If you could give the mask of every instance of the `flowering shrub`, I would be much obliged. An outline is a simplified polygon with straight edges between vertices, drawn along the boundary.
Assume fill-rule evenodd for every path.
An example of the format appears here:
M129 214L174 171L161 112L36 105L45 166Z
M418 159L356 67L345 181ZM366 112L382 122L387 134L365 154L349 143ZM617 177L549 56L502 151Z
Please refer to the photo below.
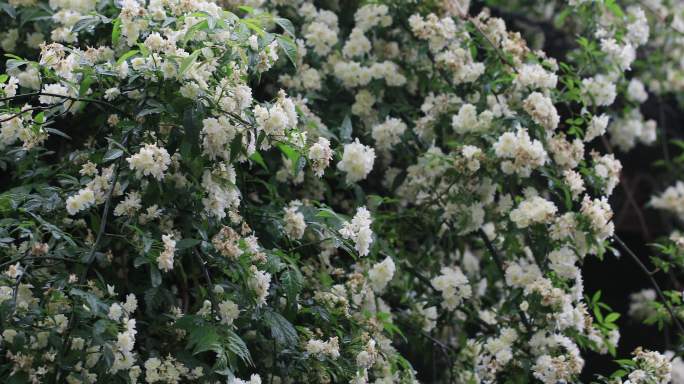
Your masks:
M681 13L677 5L579 1L558 3L438 1L314 2L291 0L228 2L159 0L119 2L12 0L2 4L0 46L7 56L0 84L0 165L4 171L0 203L0 374L12 383L176 383L419 382L480 383L579 382L589 352L618 358L612 376L589 376L602 383L667 383L683 371L681 358L637 347L632 356L617 356L619 314L583 287L583 261L613 253L613 238L648 271L616 235L609 198L619 186L622 166L615 154L656 142L658 124L639 110L651 93L679 95L680 64L677 54ZM684 312L681 291L663 291L649 272L656 290L635 293L629 315L683 332L678 316ZM657 268L676 270L684 265L684 237L676 232L658 245ZM680 182L652 199L651 206L681 215L684 187ZM548 54L534 46L547 32L571 40L568 46ZM540 20L554 29L517 32L506 20ZM663 50L661 57L638 58L637 51ZM684 160L669 163L672 172Z

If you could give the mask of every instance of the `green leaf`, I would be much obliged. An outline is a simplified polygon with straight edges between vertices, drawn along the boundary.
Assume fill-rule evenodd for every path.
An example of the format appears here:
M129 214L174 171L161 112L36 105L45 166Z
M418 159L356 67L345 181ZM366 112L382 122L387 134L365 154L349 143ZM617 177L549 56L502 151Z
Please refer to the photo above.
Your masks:
M121 149L117 148L112 148L107 151L104 156L102 160L104 162L108 162L116 159L122 156L124 152Z
M218 333L214 327L204 325L206 326L196 326L191 329L188 338L188 349L192 350L193 355L208 351L221 351L222 349L220 345L220 338Z
M264 170L269 171L269 169L262 156L260 153L255 151L250 157L249 155L249 159L260 165Z
M176 242L176 250L182 250L186 249L191 248L201 243L201 240L197 239L182 239Z
M17 18L16 17L16 9L10 5L6 3L2 2L1 4L0 2L0 8L1 8L13 19Z
M112 43L113 46L116 46L120 40L122 31L121 26L121 22L120 18L116 18L113 23L113 27L111 35Z
M295 37L295 29L291 21L285 18L278 17L274 17L274 22L282 28L290 37L294 39Z
M200 53L200 49L196 50L191 54L187 57L184 58L181 62L180 68L179 69L179 73L178 77L181 78L184 74L196 60Z
M150 265L150 277L151 283L153 287L157 287L161 285L162 281L162 277L161 272L157 267L156 265Z
M132 49L134 50L130 50L122 55L117 61L117 65L119 65L126 60L131 57L139 53L139 50Z
M604 320L605 323L613 323L618 319L619 319L621 315L618 313L617 313L614 312L607 315Z
M287 347L296 345L298 341L297 333L293 325L279 313L272 311L266 311L263 316L265 324L270 327L271 334L278 344Z
M281 280L288 302L289 306L294 306L296 303L296 297L303 288L302 279L300 274L297 270L289 269L282 274Z
M617 17L622 19L625 15L621 7L617 4L615 0L606 0L605 3L606 7Z
M282 35L277 35L276 39L277 39L279 45L295 68L297 68L297 64L298 52L297 47L293 40L290 37Z
M52 128L44 128L45 131L51 134L54 134L70 140L72 139L70 136L63 132L59 130Z
M297 150L286 144L280 142L277 146L290 161L293 168L293 171L296 175L296 171L299 164L299 160L301 155Z
M96 26L102 22L101 18L96 16L92 16L90 17L83 17L75 23L73 27L72 26L72 31L76 33L86 29L92 29Z
M241 358L242 361L252 366L254 365L248 348L242 339L236 333L231 330L228 330L228 349L236 355Z
M86 74L81 82L80 86L79 87L79 94L78 92L79 97L82 97L86 95L88 90L90 89L90 85L91 85L94 79L93 78L90 74Z
M352 124L351 119L349 115L346 115L340 127L340 141L344 143L353 141L352 140Z

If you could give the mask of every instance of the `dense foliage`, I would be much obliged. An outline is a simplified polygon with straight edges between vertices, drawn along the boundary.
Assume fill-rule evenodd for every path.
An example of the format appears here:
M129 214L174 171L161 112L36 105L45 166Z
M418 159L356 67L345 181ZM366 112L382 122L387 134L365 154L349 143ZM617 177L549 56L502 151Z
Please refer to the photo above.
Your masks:
M677 231L653 244L652 271L615 233L610 197L620 186L621 154L661 140L664 160L657 162L670 186L653 197L648 208L669 211L675 226L684 219L684 182L679 181L684 157L670 151L684 144L658 132L664 122L651 119L641 110L649 98L680 100L684 94L684 5L672 1L485 1L477 4L464 0L307 1L69 0L12 0L0 3L0 48L6 57L0 84L0 375L7 383L331 383L570 383L586 376L596 383L684 383L684 362L679 358L684 314L679 278L684 267L684 234ZM596 291L585 291L581 272L585 260L621 254L625 263L638 263L654 288L633 293L629 315L668 334L672 351L635 350L631 356L618 356L619 318ZM588 352L614 357L614 374L607 376L583 371ZM657 273L667 274L670 284L662 288Z

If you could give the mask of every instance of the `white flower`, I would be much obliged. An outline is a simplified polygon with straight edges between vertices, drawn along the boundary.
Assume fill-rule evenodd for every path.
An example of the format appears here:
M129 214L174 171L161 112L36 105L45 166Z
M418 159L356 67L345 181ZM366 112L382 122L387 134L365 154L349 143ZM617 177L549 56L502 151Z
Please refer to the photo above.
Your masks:
M391 280L395 272L395 265L391 257L387 256L383 261L379 263L374 265L368 273L368 276L372 287L375 292L382 292L387 285Z
M519 127L515 133L511 132L506 132L499 137L497 141L493 146L497 157L507 159L501 163L501 170L507 174L516 173L524 177L529 177L533 169L543 166L548 161L548 156L541 142L537 140L531 140L527 130Z
M221 323L229 326L233 324L234 320L236 320L239 316L240 311L237 304L230 300L225 300L218 304L219 312L221 319Z
M221 157L225 160L231 160L230 146L237 133L236 127L232 124L228 118L221 115L218 119L214 118L207 118L203 120L203 127L201 132L202 140L202 146L205 154L212 160Z
M643 289L637 292L632 293L629 295L630 303L628 313L631 317L638 321L642 321L657 313L657 309L652 304L657 298L656 293L654 289L649 288L647 289Z
M678 180L674 185L667 187L661 194L652 197L649 204L655 208L672 212L677 215L680 219L684 220L684 182Z
M400 142L401 135L406 131L407 127L405 123L399 119L387 117L383 123L373 126L372 131L372 136L376 143L377 148L382 149L390 149L395 145Z
M252 374L249 380L248 381L237 378L234 378L231 382L230 380L229 384L262 384L262 382L261 377L257 374Z
M266 299L268 292L270 286L271 274L258 270L253 264L250 268L252 275L248 282L248 286L253 290L256 295L257 307L266 303Z
M601 39L601 51L605 53L610 61L618 67L621 71L629 70L632 62L636 59L636 48L630 44L619 45L615 39L609 38L607 39Z
M286 233L288 237L294 240L298 240L302 238L304 234L306 228L306 224L304 219L304 215L300 212L298 212L298 209L301 204L298 200L294 200L288 205L290 206L285 207L284 224L285 233Z
M136 213L142 208L140 193L133 191L127 193L126 198L115 207L114 212L114 216L132 216Z
M567 247L563 247L548 254L548 258L550 262L549 267L561 277L568 279L573 279L579 274L579 270L575 265L577 258L573 250Z
M49 84L44 86L41 93L50 95L41 95L39 98L39 103L49 105L60 103L66 99L58 96L69 96L69 90L67 87L57 83L53 84Z
M118 303L114 303L109 307L108 318L110 319L118 322L120 318L122 315L122 308Z
M543 223L550 223L554 218L557 208L554 203L547 200L539 196L534 196L521 202L518 207L510 212L510 219L516 224L518 228L525 228L532 224Z
M591 227L595 232L598 239L603 240L613 235L614 231L614 225L611 221L613 214L612 210L608 202L606 197L599 199L592 199L585 195L581 207L581 213L586 216L589 220Z
M560 118L550 98L538 92L534 92L525 99L523 103L523 107L527 113L531 116L534 121L548 130L553 130L557 128Z
M575 199L583 193L585 189L584 185L584 181L579 173L573 170L565 170L563 173L565 182L570 189L573 199Z
M312 168L316 176L321 177L324 175L324 170L328 167L333 156L333 153L330 147L330 141L323 137L319 137L316 143L312 144L310 148L308 154L309 159L312 163Z
M598 76L582 79L582 94L583 100L587 105L602 106L608 106L612 105L617 95L616 86L614 82L604 75L596 75Z
M339 342L338 337L331 337L328 341L324 341L316 339L311 339L307 342L306 347L306 352L320 359L327 355L332 359L336 359L340 356L339 347Z
M441 275L433 278L431 282L435 289L441 292L444 300L441 304L448 309L453 310L459 306L464 299L469 299L472 294L472 289L466 276L464 275L459 267L456 266L452 267L443 267L441 270Z
M66 202L66 208L69 215L73 215L80 211L88 208L95 204L95 195L93 190L89 188L84 188L76 194L69 197Z
M364 179L371 171L373 167L375 158L375 152L373 148L361 144L357 138L354 142L344 145L344 150L342 160L337 164L337 168L346 173L346 181L349 183L354 183Z
M602 114L598 116L593 116L587 127L584 139L585 142L590 142L595 138L604 135L609 121L609 116L605 114Z
M355 215L350 222L344 222L340 232L343 238L352 240L355 244L355 248L361 257L368 255L373 239L372 240L373 233L370 227L372 222L370 212L364 207L359 207Z
M556 74L546 71L540 64L523 64L518 70L518 74L515 82L522 88L541 89L552 89L556 87L557 83L557 78Z
M164 245L164 250L160 254L157 259L159 269L165 272L167 272L173 269L174 257L176 242L171 235L167 234L162 236L162 241Z
M371 43L365 35L363 30L359 28L354 28L350 34L348 39L343 48L342 52L345 58L352 58L357 56L361 56L368 53L371 49Z
M162 180L164 177L164 173L168 168L171 162L171 158L165 148L160 148L153 144L145 144L145 146L140 149L138 153L126 159L131 169L136 171L136 176L139 177L151 175L158 180Z
M640 103L644 103L648 98L648 94L643 83L638 78L634 78L630 80L627 91L627 97L631 100Z
M476 108L474 105L466 103L461 106L457 115L452 115L452 126L455 132L462 134L473 132L481 132L490 127L493 117L494 117L491 111L485 110L478 115Z

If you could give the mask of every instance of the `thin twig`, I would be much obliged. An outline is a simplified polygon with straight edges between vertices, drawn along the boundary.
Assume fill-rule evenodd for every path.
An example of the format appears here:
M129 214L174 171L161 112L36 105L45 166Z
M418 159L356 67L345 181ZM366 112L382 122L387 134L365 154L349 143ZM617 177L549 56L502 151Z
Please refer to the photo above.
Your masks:
M640 268L646 275L669 313L677 327L682 335L684 335L684 328L675 314L669 303L663 293L659 285L643 262L639 258L622 240L618 235L614 235L614 238L616 241L627 253L636 263Z
M212 310L215 316L219 314L218 307L218 302L214 294L212 280L205 262L200 253L196 248L193 252L199 261L200 266L203 272L204 277L207 282L208 286L208 292L212 306Z

